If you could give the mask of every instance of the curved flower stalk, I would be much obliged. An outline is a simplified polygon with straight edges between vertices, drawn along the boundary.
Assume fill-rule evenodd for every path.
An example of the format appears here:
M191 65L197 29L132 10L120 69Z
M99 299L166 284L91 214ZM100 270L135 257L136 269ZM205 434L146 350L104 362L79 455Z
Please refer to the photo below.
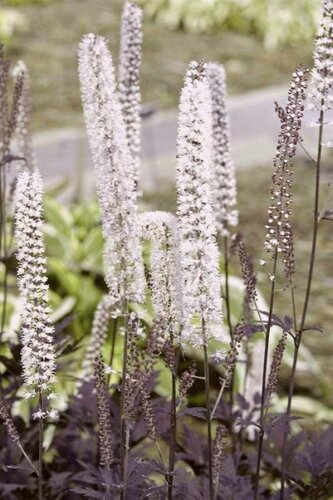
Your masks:
M22 327L21 331L23 376L26 390L25 395L27 399L38 394L45 395L49 398L53 398L52 387L55 380L55 371L56 365L53 341L54 329L50 322L50 308L48 304L48 286L46 274L46 264L45 249L41 230L42 222L42 181L39 171L35 169L31 171L25 168L20 173L18 177L16 196L15 229L15 235L17 244L18 278L18 284L20 292L25 304L22 314ZM36 417L54 416L54 411L48 412L41 410Z
M101 355L104 344L108 334L110 319L110 300L109 295L104 295L100 301L96 309L94 316L90 338L86 349L85 358L82 365L82 380L87 381L91 379L93 375L93 369L94 361L97 356Z
M189 66L185 79L185 83L181 96L179 114L177 148L177 166L176 175L178 199L178 209L177 213L179 224L184 322L183 336L195 344L206 343L209 337L219 337L221 333L222 312L220 290L221 282L218 267L218 250L216 240L216 222L213 210L213 196L214 182L212 164L212 137L211 102L209 88L205 74L206 69L204 64L192 62ZM205 321L207 338L203 339L200 332L195 331L193 319L196 316Z
M215 184L214 186L215 206L217 221L217 228L220 235L228 237L230 233L229 226L236 226L238 223L238 212L235 208L237 203L236 196L236 183L234 163L231 155L230 144L230 132L229 117L226 102L226 81L224 69L222 65L210 62L207 66L207 76L210 89L212 105L212 118L213 122L212 126L213 148L213 167Z
M178 335L182 319L182 306L180 258L179 253L179 238L176 217L168 212L145 212L140 217L140 222L142 237L152 242L150 262L151 270L151 287L155 324L158 329L157 335L159 343L163 346L165 340L169 339L171 333L175 339Z
M140 82L140 75L142 48L142 10L137 6L127 1L124 7L122 19L120 51L119 76L119 98L121 105L126 129L127 143L133 158L134 178L137 185L139 180L140 158L139 160L141 140L140 136L141 128L141 120L140 111L141 105Z
M97 191L102 214L103 233L106 243L104 256L106 280L109 289L113 317L121 314L124 303L129 301L142 302L144 297L144 270L139 240L137 216L137 200L133 170L133 161L127 144L125 127L120 103L116 90L113 64L111 55L103 38L90 34L84 37L79 48L79 72L84 112L89 142L96 174Z

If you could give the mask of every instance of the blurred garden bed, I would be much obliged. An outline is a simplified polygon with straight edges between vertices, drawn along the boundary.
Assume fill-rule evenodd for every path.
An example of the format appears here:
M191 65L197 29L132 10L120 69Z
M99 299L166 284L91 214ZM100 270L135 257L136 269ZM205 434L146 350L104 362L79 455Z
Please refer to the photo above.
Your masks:
M14 7L24 17L24 26L16 32L10 43L9 54L14 60L20 58L25 61L31 71L34 109L32 121L35 129L41 129L45 127L74 126L83 124L77 73L77 45L84 33L92 32L106 36L109 40L113 55L118 53L119 24L122 5L122 0L55 0L50 2ZM265 86L288 82L292 72L299 63L310 64L313 46L311 41L285 50L280 48L273 52L267 52L259 39L254 36L239 35L234 33L199 35L178 31L170 32L166 28L145 19L144 28L144 50L142 84L144 102L152 102L163 108L176 107L187 62L192 59L216 60L225 64L228 77L229 93L234 94Z

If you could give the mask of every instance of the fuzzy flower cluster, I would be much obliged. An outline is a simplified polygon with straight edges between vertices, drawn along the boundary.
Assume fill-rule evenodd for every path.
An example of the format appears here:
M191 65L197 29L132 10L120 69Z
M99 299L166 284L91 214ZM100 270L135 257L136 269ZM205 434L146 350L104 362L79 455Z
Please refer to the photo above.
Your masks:
M220 290L221 284L218 266L218 250L216 240L216 220L213 208L213 197L214 183L212 160L212 124L210 91L206 76L206 67L203 63L191 62L186 74L184 87L181 94L179 113L177 147L177 165L176 174L178 201L178 209L177 213L179 224L183 305L184 324L183 337L189 339L195 344L201 345L208 340L202 337L200 329L204 322L207 336L220 337L221 333L222 310Z
M307 84L307 71L297 67L296 71L293 75L288 95L288 101L284 113L281 117L281 129L279 136L276 156L274 160L274 170L272 178L273 184L271 190L271 202L268 211L268 224L265 226L267 231L265 245L265 249L269 252L276 253L274 252L283 253L284 257L283 260L287 276L291 276L294 272L293 241L291 223L290 225L292 197L292 188L294 168L293 162L296 152L304 109L304 103Z
M89 380L93 373L93 363L96 356L100 355L106 339L109 327L110 317L110 299L108 295L103 296L98 305L95 312L90 336L85 355L85 358L82 365L82 371L83 369L82 378L84 380Z
M41 230L42 222L42 182L40 174L37 169L32 170L24 169L19 174L16 193L15 234L17 244L18 278L18 284L21 295L24 300L21 334L22 340L22 354L23 376L26 388L26 398L32 397L39 393L45 394L52 398L52 385L55 380L55 371L56 365L53 341L54 329L50 322L50 308L48 304L48 287L46 272L46 261L43 237ZM44 411L42 416L47 416Z
M141 139L140 140L141 122L140 109L141 105L140 82L140 73L142 49L142 10L137 6L129 2L126 2L123 13L121 31L120 57L119 70L119 96L126 128L128 146L133 157L135 182L137 183L139 179L139 169L140 163L139 159Z
M323 110L331 109L333 100L333 0L323 0L322 13L321 20L317 32L316 45L314 53L314 66L312 72L311 80L308 97L309 107L316 110Z
M210 62L207 66L207 76L211 93L213 126L212 130L213 142L213 165L215 181L214 191L215 199L215 206L218 232L223 236L229 236L229 226L236 226L238 222L238 213L235 208L236 204L236 185L235 170L230 148L230 132L229 117L226 105L226 82L224 66Z
M168 212L144 212L140 217L141 233L143 238L151 241L150 272L151 276L150 283L154 312L154 322L155 326L158 330L157 334L160 341L169 338L171 334L177 337L182 319L181 275L179 249L179 238L176 217Z
M142 302L144 297L144 271L139 239L137 215L137 199L133 167L133 160L127 144L126 129L116 88L112 57L103 38L90 34L84 37L79 48L79 72L84 113L89 142L96 174L97 192L102 213L103 233L105 240L105 274L114 316L121 314L124 301Z

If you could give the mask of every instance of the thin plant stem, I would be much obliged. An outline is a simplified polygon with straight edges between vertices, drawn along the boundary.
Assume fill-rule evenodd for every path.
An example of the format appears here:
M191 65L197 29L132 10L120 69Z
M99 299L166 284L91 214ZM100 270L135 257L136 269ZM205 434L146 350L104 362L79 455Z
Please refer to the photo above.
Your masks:
M233 329L231 319L230 301L229 284L229 266L228 243L228 238L225 236L223 239L224 266L225 276L225 293L226 313L227 323L229 331L230 338L231 342L233 338ZM230 387L230 417L232 414L234 400L233 402L234 382L234 375L232 374L231 382ZM233 445L234 445L233 432L231 432L232 436Z
M127 418L125 414L125 394L127 383L127 369L128 347L128 306L126 302L124 306L125 332L124 337L123 357L122 376L120 409L121 427L121 452L120 475L121 487L120 500L126 500L126 495L127 471L128 467L129 439L129 428Z
M32 462L30 458L24 449L21 443L19 442L18 441L17 445L23 455L31 468L37 476L39 476L39 472L35 465Z
M223 380L219 393L213 408L210 417L210 419L213 420L216 410L223 396L224 391L226 383L226 380Z
M43 499L43 420L41 416L39 419L39 439L38 468L38 472L39 470L38 479L38 499L41 500ZM43 398L42 393L39 389L39 411L43 413Z
M111 349L110 353L109 366L112 368L114 358L115 350L116 339L117 333L117 328L118 320L117 316L114 320L113 325L111 337ZM109 387L111 381L112 373L109 373L107 379L107 387Z
M289 388L287 408L287 415L290 417L293 394L294 394L297 364L301 342L304 330L307 315L312 283L316 252L319 221L319 205L320 183L320 179L322 152L322 145L324 126L324 100L322 97L319 123L318 150L317 154L316 171L315 192L313 218L313 225L312 244L308 276L305 298L301 319L300 326L295 338L295 347L290 381ZM285 491L285 477L287 433L284 434L282 453L281 480L280 500L283 500Z
M257 462L255 479L254 490L254 499L257 498L259 483L260 472L262 453L264 434L265 407L266 391L266 382L268 365L269 345L273 311L274 306L276 273L277 269L277 251L275 251L273 258L274 259L273 272L273 277L271 286L270 299L269 312L266 331L265 340L265 347L263 368L262 383L261 401L260 410L260 429L258 438L257 457Z
M201 319L203 344L204 358L204 363L205 385L206 411L207 433L208 457L208 464L209 486L209 500L214 500L214 483L213 479L212 446L212 432L211 428L210 407L210 392L209 369L208 354L207 341L205 320Z
M228 244L228 238L225 236L223 240L224 259L225 281L225 293L226 311L227 325L228 323L229 333L232 341L233 331L231 320L230 300L229 285L229 267Z
M172 500L173 496L173 482L175 463L175 459L177 436L177 419L176 396L177 398L176 390L177 376L179 357L179 350L180 349L176 348L175 353L175 362L172 368L171 377L172 390L171 405L171 434L169 452L168 477L168 500ZM171 334L170 336L171 342L173 341Z
M164 460L162 452L159 444L157 440L154 441L154 442L160 459L165 472L165 475L167 475L167 471Z

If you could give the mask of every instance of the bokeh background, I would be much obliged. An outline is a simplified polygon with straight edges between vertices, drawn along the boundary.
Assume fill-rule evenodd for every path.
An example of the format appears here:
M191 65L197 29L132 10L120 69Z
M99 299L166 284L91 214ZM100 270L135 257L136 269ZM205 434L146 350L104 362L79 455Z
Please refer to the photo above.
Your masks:
M185 68L190 59L216 60L224 63L228 74L229 93L236 94L252 89L288 82L291 73L298 63L311 64L312 42L321 2L315 0L138 0L145 10L144 31L144 52L142 82L143 102L153 102L163 108L174 107L177 103ZM10 54L15 58L23 58L30 68L34 98L34 117L33 122L35 129L82 123L82 117L78 87L76 52L78 42L84 33L92 32L107 36L116 59L118 46L121 10L124 2L120 0L1 0L0 15L0 36L7 42Z

